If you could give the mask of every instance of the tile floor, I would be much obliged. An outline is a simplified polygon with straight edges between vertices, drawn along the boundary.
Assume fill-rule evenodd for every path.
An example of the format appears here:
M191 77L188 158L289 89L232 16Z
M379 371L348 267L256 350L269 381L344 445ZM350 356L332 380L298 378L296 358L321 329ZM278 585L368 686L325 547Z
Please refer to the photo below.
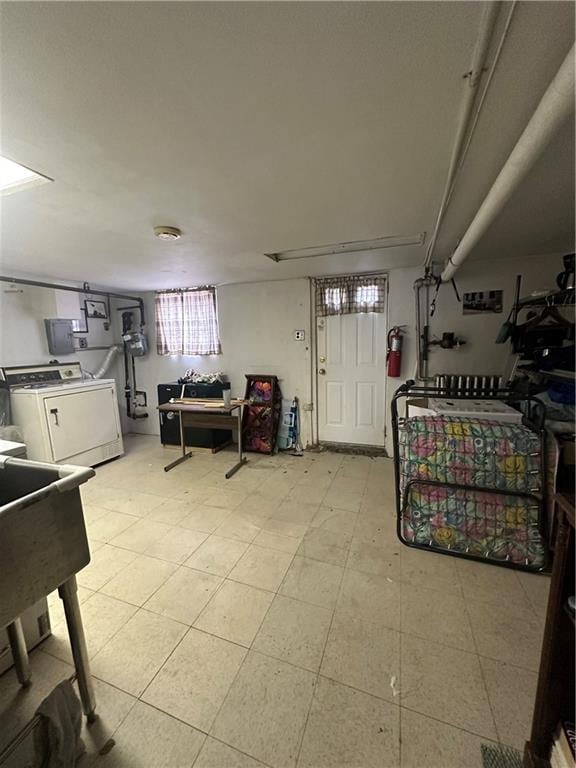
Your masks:
M166 474L162 469L175 451L161 448L154 437L128 437L126 456L101 467L82 491L93 562L77 577L98 703L99 721L84 732L88 751L80 765L101 768L422 768L481 768L480 743L494 740L522 749L529 728L549 579L408 549L396 540L392 464L389 460L325 453L302 456L250 457L249 464L228 482L223 477L234 456L197 451L193 459ZM1 731L5 736L72 667L59 600L56 594L50 596L53 636L32 654L34 684L28 692L19 692L12 672L0 678ZM112 735L116 746L104 756L97 753Z

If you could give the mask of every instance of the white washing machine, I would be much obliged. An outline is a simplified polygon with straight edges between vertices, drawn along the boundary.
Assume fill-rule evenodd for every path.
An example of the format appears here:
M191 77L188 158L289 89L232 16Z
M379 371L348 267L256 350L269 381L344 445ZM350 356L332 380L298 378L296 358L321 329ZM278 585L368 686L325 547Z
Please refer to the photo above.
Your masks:
M74 362L63 364L46 364L31 366L15 366L2 369L3 377L10 387L10 400L13 423L21 428L29 459L52 462L92 466L123 454L123 445L115 382L113 379L83 379L80 363Z

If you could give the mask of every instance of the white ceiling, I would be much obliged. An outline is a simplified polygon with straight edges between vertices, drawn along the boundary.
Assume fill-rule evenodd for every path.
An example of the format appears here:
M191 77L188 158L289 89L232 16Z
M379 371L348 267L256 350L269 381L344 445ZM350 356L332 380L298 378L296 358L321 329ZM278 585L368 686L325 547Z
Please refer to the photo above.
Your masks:
M342 241L431 232L439 204L456 123L462 84L477 34L481 5L475 2L289 3L3 2L0 10L1 140L3 154L55 179L54 183L2 198L1 271L29 272L135 290L205 283L238 282L421 264L425 249L416 247L279 264L266 259L262 253ZM445 256L463 232L573 41L574 4L565 2L519 2L503 55L439 242L438 256ZM560 135L476 250L475 256L522 255L563 251L573 242L574 124ZM158 224L177 225L185 234L176 244L156 241L151 230Z

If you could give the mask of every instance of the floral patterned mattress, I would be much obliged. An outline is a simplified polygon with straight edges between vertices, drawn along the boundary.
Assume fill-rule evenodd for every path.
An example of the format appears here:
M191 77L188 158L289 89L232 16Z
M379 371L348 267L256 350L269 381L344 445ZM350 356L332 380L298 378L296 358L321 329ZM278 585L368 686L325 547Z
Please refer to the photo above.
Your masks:
M537 570L545 566L546 549L541 530L542 461L540 436L524 426L485 420L425 416L405 419L399 432L399 460L402 515L400 531L402 540L406 543L482 557L495 562L507 561ZM419 481L435 481L442 485L428 485ZM467 489L455 488L449 484L467 485ZM521 496L514 492L531 494L537 498Z

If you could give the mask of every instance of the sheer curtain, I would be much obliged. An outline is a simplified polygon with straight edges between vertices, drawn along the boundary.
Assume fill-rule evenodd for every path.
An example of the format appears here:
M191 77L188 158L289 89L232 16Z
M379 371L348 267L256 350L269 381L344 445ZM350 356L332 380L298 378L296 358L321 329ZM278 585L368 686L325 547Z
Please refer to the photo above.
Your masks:
M158 355L212 355L221 353L216 306L216 295L213 286L199 289L157 292L155 301L157 351Z
M314 278L316 315L320 316L374 312L381 313L385 312L386 277L382 276L343 276L330 278Z

